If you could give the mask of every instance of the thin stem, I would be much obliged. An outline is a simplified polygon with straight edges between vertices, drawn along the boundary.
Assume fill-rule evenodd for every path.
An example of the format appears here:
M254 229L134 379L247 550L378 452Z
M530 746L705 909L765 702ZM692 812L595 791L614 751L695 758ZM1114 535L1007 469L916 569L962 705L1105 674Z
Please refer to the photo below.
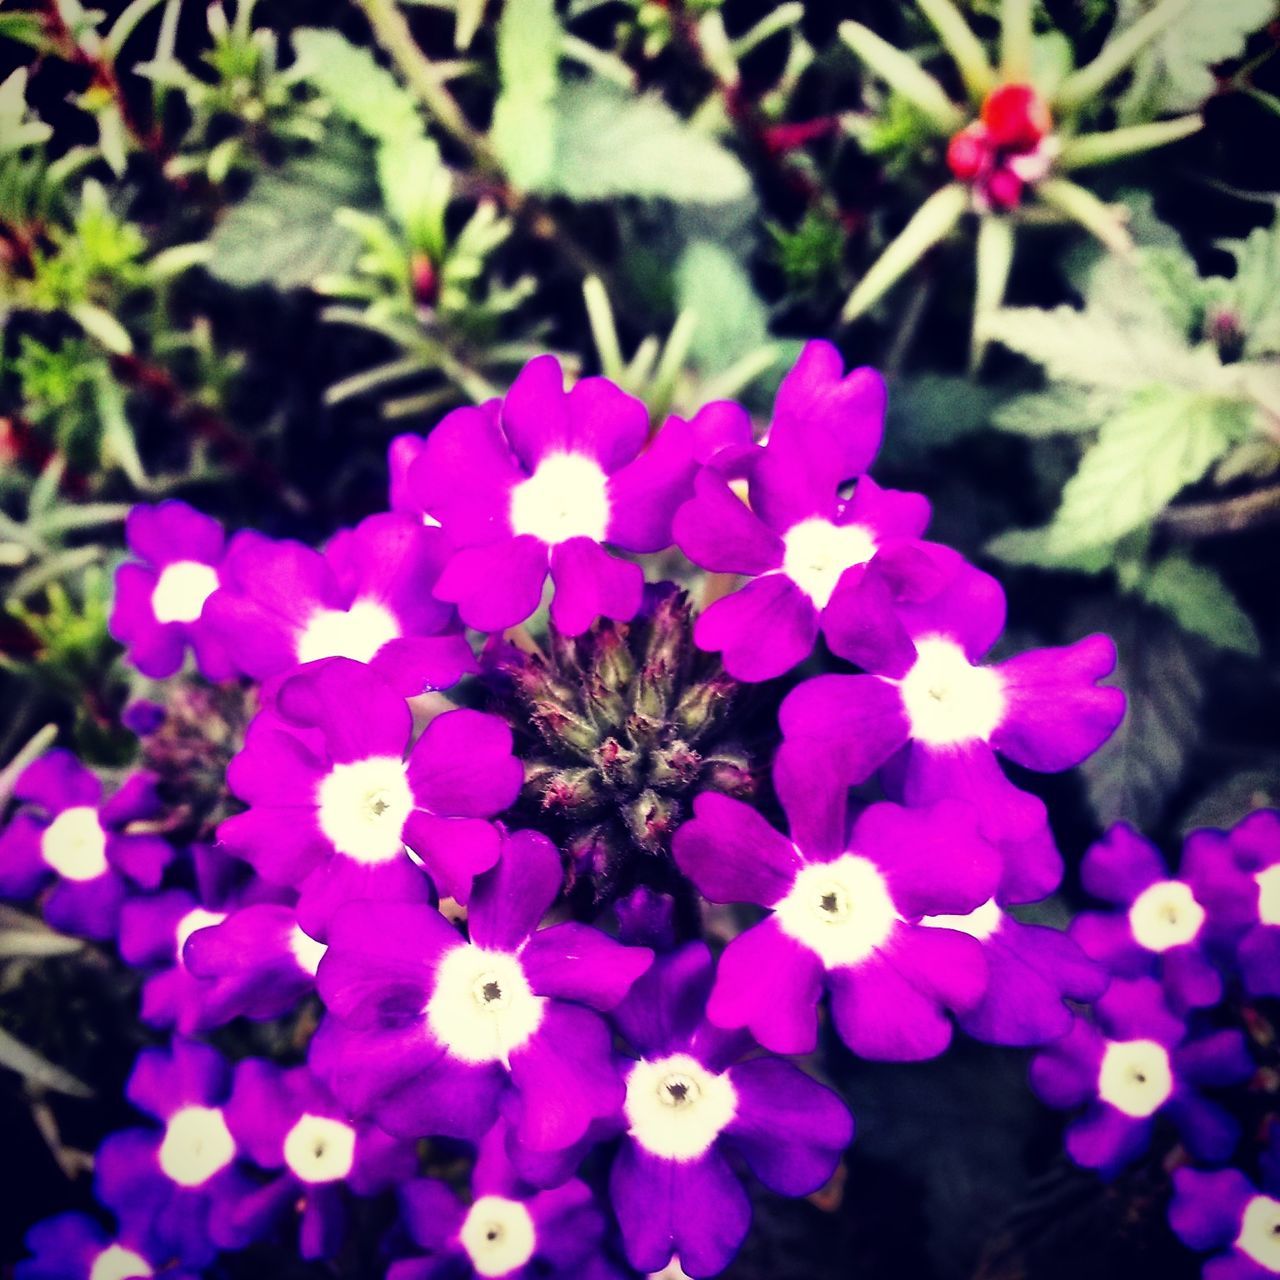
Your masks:
M1171 505L1159 516L1159 524L1173 533L1189 537L1212 537L1235 534L1250 528L1280 521L1280 485L1272 485L1253 492L1222 500Z

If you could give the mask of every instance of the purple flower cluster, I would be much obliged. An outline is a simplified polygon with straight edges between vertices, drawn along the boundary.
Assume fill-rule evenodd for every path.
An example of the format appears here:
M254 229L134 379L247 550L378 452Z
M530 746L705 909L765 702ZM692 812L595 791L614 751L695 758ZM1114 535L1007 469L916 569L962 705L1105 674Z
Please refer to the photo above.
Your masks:
M1004 627L1005 597L994 579L925 537L926 499L882 488L867 474L880 444L886 390L873 370L846 372L833 346L811 342L782 383L762 444L740 406L719 403L651 430L646 406L600 377L566 388L554 358L534 359L500 402L454 411L424 439L401 437L391 446L391 508L339 533L322 549L221 527L177 501L134 511L111 626L139 672L161 679L179 670L189 645L205 679L257 681L257 709L227 770L216 846L177 850L145 826L164 813L153 779L128 776L104 805L95 776L58 751L27 768L0 844L0 893L39 901L56 927L117 943L122 959L144 972L140 1020L172 1038L140 1054L127 1093L149 1124L107 1137L96 1158L96 1194L120 1225L118 1237L74 1214L35 1227L20 1280L53 1275L115 1280L207 1267L220 1252L283 1240L307 1259L335 1259L348 1236L351 1200L397 1192L397 1224L378 1243L391 1277L617 1277L675 1266L700 1279L728 1266L751 1225L743 1171L782 1196L809 1196L832 1179L853 1136L853 1119L836 1092L785 1058L817 1050L824 1021L860 1057L911 1062L943 1053L956 1029L993 1044L1045 1046L1032 1074L1054 1104L1092 1103L1068 1141L1077 1159L1109 1169L1145 1143L1155 1114L1167 1111L1197 1155L1221 1160L1236 1143L1230 1118L1198 1092L1237 1080L1249 1061L1238 1036L1190 1034L1183 1014L1218 999L1219 948L1234 949L1251 992L1274 982L1280 866L1274 824L1208 835L1175 882L1131 833L1113 832L1085 866L1088 886L1129 911L1124 924L1084 917L1071 935L1019 919L1018 909L1057 890L1063 870L1042 802L1006 777L999 757L1038 772L1070 769L1104 742L1124 713L1105 636L986 662ZM553 769L516 753L536 735L558 744L553 784L567 814L625 794L632 844L611 846L613 897L579 891L602 823L557 848L527 803ZM751 730L775 755L699 751L738 683L787 678L779 717ZM674 587L645 586L645 570L676 548L718 583L688 642L671 622ZM538 666L535 704L516 733L484 683L515 669L494 656L542 639L557 659ZM240 1018L278 1022L298 1055L287 1068L259 1056L231 1061L198 1037ZM711 904L746 904L753 920L715 955L705 942L728 918ZM634 649L609 627L666 613ZM475 1152L468 1193L447 1170L459 1142ZM562 686L576 656L592 652L582 697ZM799 681L793 670L816 656L828 673ZM1074 1016L1070 1002L1097 1001L1095 1023ZM536 622L550 578L549 623Z

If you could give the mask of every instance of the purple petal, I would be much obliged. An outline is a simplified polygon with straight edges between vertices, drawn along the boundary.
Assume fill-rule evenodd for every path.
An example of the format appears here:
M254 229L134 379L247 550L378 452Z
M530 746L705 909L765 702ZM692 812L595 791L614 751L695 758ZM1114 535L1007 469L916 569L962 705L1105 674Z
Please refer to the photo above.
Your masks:
M1148 1144L1153 1125L1150 1120L1133 1118L1106 1104L1099 1103L1094 1105L1081 1117L1068 1126L1065 1139L1068 1154L1083 1167L1111 1172L1141 1153Z
M810 655L817 635L819 615L811 600L790 579L779 573L751 580L744 587L714 602L697 618L694 640L702 650L722 652L726 669L739 680L755 682L780 676Z
M533 990L537 995L576 1001L602 1011L613 1009L626 995L635 981L653 963L653 953L649 948L625 946L598 930L576 922L568 922L535 931L521 952L521 962Z
M1150 885L1168 877L1168 872L1157 849L1127 823L1116 823L1086 852L1081 869L1082 882L1086 890L1095 897L1120 905L1129 905Z
M401 1220L414 1243L425 1249L433 1251L440 1250L456 1237L462 1225L466 1212L454 1193L443 1181L422 1178L409 1181L398 1189L398 1197L401 1210Z
M784 555L783 539L765 525L717 472L704 468L695 479L695 497L680 507L675 516L672 534L681 550L698 566L713 572L758 575L781 566Z
M672 544L672 515L683 500L690 496L696 464L692 451L693 441L687 429L681 429L681 424L668 422L638 456L609 477L607 491L610 513L606 541L632 552L658 552Z
M439 714L427 727L411 752L406 771L417 802L438 816L492 817L512 804L518 795L523 778L522 764L512 755L512 732L505 722L493 715L465 709Z
M102 796L102 785L97 776L83 766L70 751L56 749L47 753L23 769L14 786L13 797L17 800L38 805L51 815L68 808L84 806L95 807Z
M323 862L302 883L296 909L299 923L307 934L320 941L327 941L329 925L334 915L350 903L381 902L431 905L433 895L432 884L422 870L406 855L384 862L367 863L342 855L334 855Z
M612 1018L624 1036L641 1055L653 1057L686 1049L702 1024L713 975L711 956L705 942L691 942L673 952L657 956L653 964L633 985L626 999L613 1010Z
M623 621L631 619L641 607L644 584L643 571L638 564L615 557L590 538L574 537L555 546L551 553L551 573L555 587L551 608L551 619L562 634L576 637L584 632L601 616Z
M924 600L900 602L898 615L912 637L939 636L951 639L963 649L970 662L977 663L991 647L1004 629L1006 613L1006 603L1003 589L993 577L961 561L945 586Z
M703 792L694 799L694 818L676 830L671 851L681 871L692 880L701 893L713 902L749 902L770 907L787 895L803 863L794 845L775 829L753 808L741 801L712 792Z
M952 1035L951 1023L938 1006L885 959L877 957L856 967L830 970L831 1008L835 1027L844 1043L858 1056L881 1061L918 1061L934 1057L946 1050Z
M1239 1234L1245 1207L1257 1192L1247 1177L1236 1168L1210 1172L1184 1167L1173 1171L1174 1196L1169 1209L1169 1222L1174 1232L1189 1248L1201 1251L1217 1250L1233 1243Z
M1080 1018L1075 1018L1067 1034L1038 1053L1031 1061L1029 1079L1033 1090L1047 1105L1061 1109L1073 1108L1096 1094L1099 1070L1105 1049L1103 1040L1097 1029Z
M362 663L343 658L333 658L313 663L281 684L275 699L280 714L302 726L322 730L329 754L335 762L349 762L376 756L401 757L412 731L412 715L404 699Z
M803 682L789 693L780 707L779 719L784 739L782 751L795 753L800 770L809 765L831 768L847 786L863 782L908 739L910 729L898 688L874 676L825 675Z
M1198 1159L1212 1163L1222 1163L1230 1158L1241 1137L1240 1123L1221 1107L1190 1091L1175 1093L1165 1109L1172 1118L1187 1149Z
M482 631L498 631L520 624L538 610L549 565L549 555L545 544L530 535L520 535L462 549L451 558L436 584L435 593L439 598L457 604L460 616L470 626Z
M411 812L405 824L403 835L405 842L421 859L424 867L441 895L465 904L470 898L474 879L494 866L501 854L502 838L495 824L485 820L465 818L440 818L419 809Z
M496 865L477 880L470 901L468 924L471 939L476 946L498 950L513 951L532 934L560 892L563 880L563 872L559 853L547 837L531 830L511 833L503 842L501 856Z
M434 636L401 636L386 642L370 661L370 668L398 693L407 698L416 696L428 690L448 689L463 676L477 671L477 664L467 639L461 634Z

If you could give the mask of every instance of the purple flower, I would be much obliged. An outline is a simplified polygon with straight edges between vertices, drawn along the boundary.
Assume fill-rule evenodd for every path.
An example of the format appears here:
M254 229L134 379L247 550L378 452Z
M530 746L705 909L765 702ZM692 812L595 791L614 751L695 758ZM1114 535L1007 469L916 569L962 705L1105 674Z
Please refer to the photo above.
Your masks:
M508 1156L506 1126L501 1121L481 1140L471 1180L472 1201L465 1206L445 1183L430 1178L407 1182L400 1190L401 1220L411 1241L429 1255L395 1260L387 1271L387 1280L470 1280L475 1277L521 1280L550 1276L579 1280L597 1248L605 1225L586 1185L574 1179L552 1190L535 1191L521 1181Z
M457 628L454 609L432 596L432 588L449 551L441 533L404 514L385 513L369 517L354 528L337 533L322 553L293 541L275 541L246 530L232 538L221 568L222 585L208 603L207 618L242 672L260 680L286 673L301 664L339 656L369 664L406 697L449 686L474 667L473 654Z
M425 514L415 500L410 484L410 476L413 466L425 450L427 442L424 437L413 434L403 434L393 438L388 447L387 459L389 483L388 504L392 511L409 515L428 525L438 525L437 521Z
M93 1217L70 1211L39 1222L27 1232L25 1244L32 1256L17 1263L13 1273L15 1280L146 1280L150 1277L162 1275L168 1280L191 1280L189 1274L164 1266L163 1260L150 1250L145 1240L137 1239L127 1231L109 1235Z
M259 1168L275 1176L238 1204L232 1218L236 1228L255 1238L295 1211L300 1213L299 1251L305 1259L332 1258L342 1246L347 1226L346 1195L369 1196L388 1189L417 1172L417 1153L413 1144L390 1136L373 1123L353 1119L304 1066L285 1071L262 1059L247 1059L236 1066L232 1093L225 1109L228 1127L241 1151Z
M1001 868L997 853L978 833L975 813L961 802L942 802L924 811L885 803L871 805L849 828L842 790L835 799L810 783L778 770L775 781L792 829L788 840L747 804L713 792L695 799L695 818L676 831L672 851L679 867L711 902L752 902L772 909L769 917L732 940L722 955L706 1013L713 1023L726 1028L747 1028L763 1046L781 1053L811 1052L817 1044L817 1004L824 988L830 991L833 1022L844 1043L864 1058L919 1061L945 1050L953 1032L945 1009L971 1009L982 996L988 978L980 944L962 932L915 923L921 916L972 911L992 897Z
M132 774L111 798L102 802L102 782L65 750L54 750L29 765L18 778L13 795L22 805L0 835L0 894L14 899L27 899L52 884L42 906L48 923L68 933L98 939L113 937L130 881L155 889L174 852L162 837L128 833L129 824L159 815L161 807L151 775Z
M596 1010L613 1009L653 959L650 950L623 946L594 928L569 922L538 930L537 925L562 889L560 857L546 837L524 830L508 837L497 865L475 881L468 914L468 941L432 907L417 903L356 903L341 910L330 925L329 948L319 968L319 991L330 1012L312 1044L311 1065L340 1099L359 1114L372 1114L388 1131L409 1136L439 1135L478 1140L502 1113L510 1120L519 1142L534 1152L560 1151L581 1139L594 1119L615 1115L624 1092L611 1058L610 1031Z
M1200 1088L1236 1084L1248 1078L1255 1070L1243 1036L1237 1030L1222 1030L1188 1040L1186 1023L1167 1006L1160 984L1151 978L1115 979L1095 1006L1097 1026L1079 1018L1065 1037L1038 1053L1031 1063L1031 1087L1050 1106L1070 1109L1088 1103L1085 1113L1067 1127L1066 1150L1079 1165L1112 1173L1141 1153L1149 1144L1157 1114L1170 1117L1189 1151L1202 1160L1221 1161L1229 1157L1239 1139L1239 1125L1229 1113L1200 1094Z
M648 415L644 405L601 377L584 378L566 393L558 360L542 355L525 366L502 401L452 412L433 430L411 474L411 493L420 509L439 520L454 549L434 589L439 599L455 602L466 624L490 632L521 623L538 609L548 571L556 587L550 616L564 635L581 635L598 616L629 620L640 607L644 575L639 564L612 556L604 544L631 552L654 552L671 544L671 514L688 489L694 465L690 434L674 419L648 445Z
M1206 951L1215 927L1208 906L1234 876L1229 851L1212 842L1187 841L1179 879L1171 877L1157 849L1126 823L1117 823L1087 851L1081 867L1082 883L1092 895L1126 909L1121 913L1084 912L1072 923L1071 934L1087 953L1106 964L1113 974L1125 977L1160 976L1175 1009L1207 1007L1220 1001L1223 989L1221 977Z
M778 757L794 769L831 770L842 783L860 783L883 765L882 781L892 797L914 806L949 797L964 797L980 809L985 835L1000 844L1007 857L1001 895L1006 902L1032 901L1051 893L1061 878L1061 863L1048 828L1044 803L1012 785L998 766L996 752L1027 768L1049 773L1077 765L1113 733L1125 710L1122 691L1096 685L1115 665L1115 646L1107 636L1093 635L1065 648L1035 650L987 667L979 662L1003 630L1006 598L993 577L962 564L946 584L924 599L896 603L889 632L868 649L863 661L870 674L817 676L795 688L782 703L780 718L784 741Z
M737 1252L750 1226L750 1204L728 1157L740 1156L768 1189L787 1196L809 1195L829 1181L853 1135L853 1120L840 1098L792 1065L773 1057L740 1058L754 1046L746 1034L725 1032L706 1020L704 1012L713 977L710 953L703 943L692 943L657 960L615 1012L615 1020L640 1056L627 1069L624 1114L628 1128L610 1174L610 1193L629 1263L642 1272L658 1272L674 1257L691 1277L711 1276L723 1269Z
M204 616L205 603L219 585L225 535L219 522L178 500L167 500L155 506L135 505L126 520L126 543L139 560L126 562L117 569L115 599L109 623L110 634L126 646L129 659L142 674L155 678L169 677L181 667L187 644L192 646L200 672L211 680L223 680L235 673L235 664Z
M1240 1171L1233 1168L1210 1172L1184 1167L1173 1172L1174 1196L1169 1209L1169 1222L1176 1235L1191 1249L1216 1254L1203 1265L1203 1280L1269 1280L1280 1273L1280 1178L1274 1168L1264 1170L1263 1189L1259 1189Z
M162 1129L140 1128L114 1133L103 1142L95 1160L95 1193L100 1202L112 1209L133 1238L143 1241L151 1257L176 1257L191 1267L209 1263L220 1249L241 1249L255 1237L235 1223L236 1209L256 1188L243 1171L241 1151L228 1126L224 1110L230 1083L229 1066L217 1051L203 1044L178 1040L170 1050L146 1049L140 1054L125 1091L134 1106L163 1123Z
M264 1021L286 1013L315 988L315 976L326 946L307 935L297 923L295 907L279 903L260 902L231 911L221 923L197 930L188 936L182 954L185 968L199 983L200 1022L207 1027L220 1026L238 1016Z
M872 369L857 369L845 377L839 352L827 342L810 342L779 389L768 443L741 466L749 478L747 503L735 492L719 464L697 475L694 498L678 510L674 525L675 541L696 564L713 572L749 575L745 587L713 603L699 619L695 636L702 649L723 651L726 668L740 680L760 680L778 676L809 656L820 629L835 652L860 662L867 634L883 632L898 598L916 596L940 582L944 572L919 539L929 519L929 505L921 495L884 490L863 475L851 497L843 496L842 486L865 471L879 446L885 403L884 381Z
M957 1012L957 1022L968 1035L987 1043L1016 1046L1041 1045L1058 1039L1072 1029L1073 1015L1063 1001L1093 1002L1104 992L1110 979L1107 970L1088 956L1067 933L1051 927L1021 922L1005 912L994 897L966 915L925 916L919 923L967 933L982 945L989 976L983 997L974 1007Z
M280 684L273 704L250 724L243 749L230 763L227 780L232 791L250 805L249 811L222 822L219 839L272 883L300 887L298 921L310 936L323 941L328 920L341 903L362 898L428 900L431 885L405 849L406 843L418 854L441 893L466 901L473 876L496 862L501 838L489 819L515 801L522 781L522 767L512 754L511 730L497 717L466 709L447 712L432 720L404 759L412 731L412 715L404 698L363 665L341 658L311 665Z

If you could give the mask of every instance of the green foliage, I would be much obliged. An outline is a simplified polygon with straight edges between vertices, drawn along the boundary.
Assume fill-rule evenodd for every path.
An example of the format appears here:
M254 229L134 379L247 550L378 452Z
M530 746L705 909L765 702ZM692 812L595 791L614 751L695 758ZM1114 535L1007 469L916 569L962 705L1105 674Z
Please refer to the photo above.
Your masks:
M693 313L697 320L689 350L694 365L705 374L720 373L764 348L769 340L767 311L742 264L723 248L709 240L694 240L685 249L676 268L676 284L679 310Z
M1260 654L1260 641L1253 623L1217 573L1192 561L1180 553L1171 553L1163 558L1138 580L1136 591L1141 597L1171 615L1185 631L1201 637L1220 648L1255 657Z
M552 0L514 0L505 5L498 30L497 53L501 92L495 107L490 139L504 170L518 189L539 190L553 170L557 119L555 101L559 83L558 70L562 33Z

